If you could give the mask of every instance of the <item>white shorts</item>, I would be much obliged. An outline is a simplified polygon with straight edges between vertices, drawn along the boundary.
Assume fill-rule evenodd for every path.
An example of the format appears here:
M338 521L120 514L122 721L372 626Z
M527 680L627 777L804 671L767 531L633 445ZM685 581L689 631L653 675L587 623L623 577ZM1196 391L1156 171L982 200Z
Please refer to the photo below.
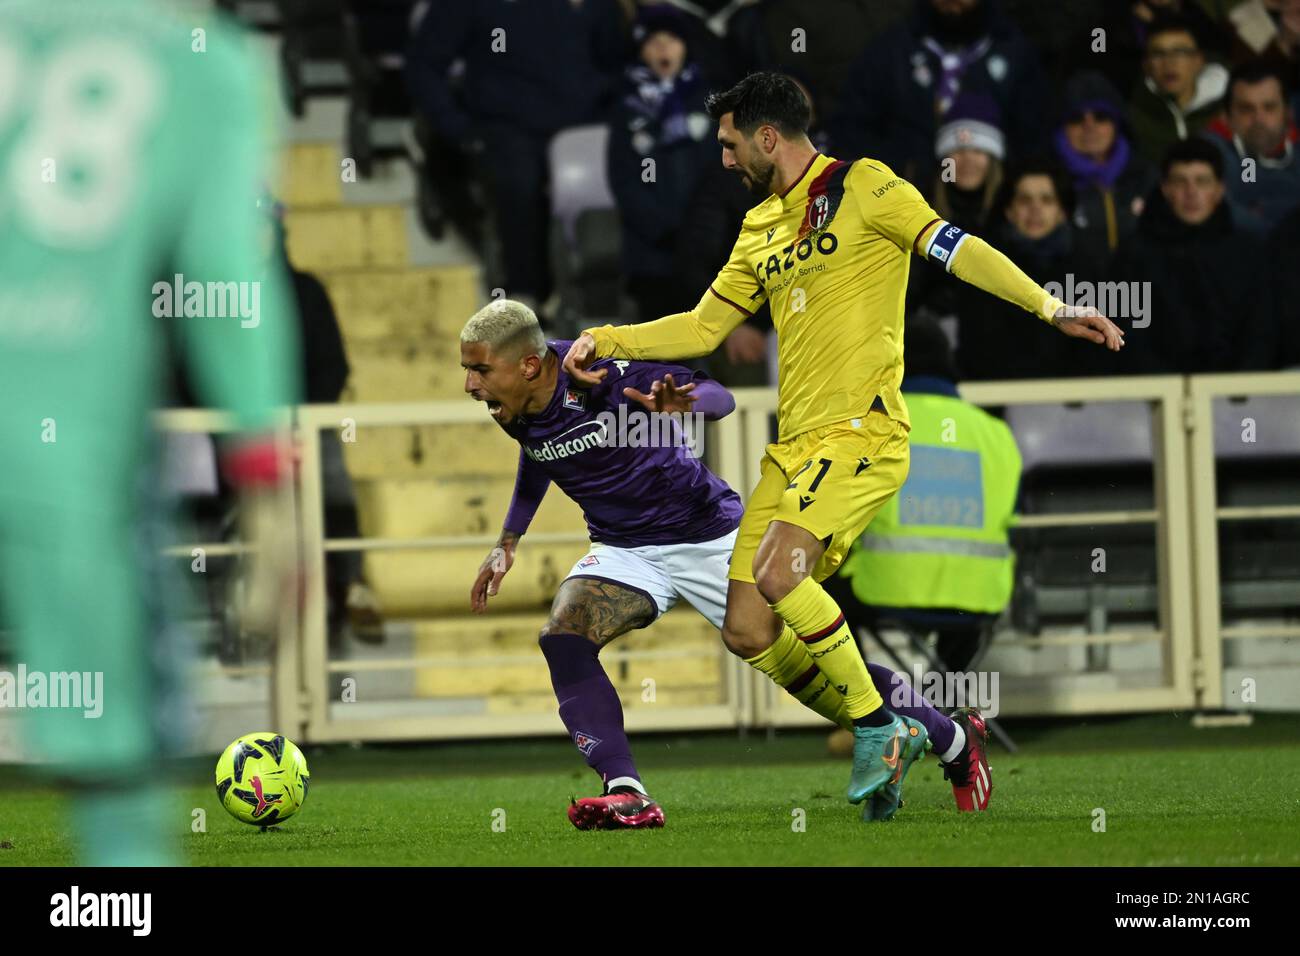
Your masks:
M734 530L723 537L699 543L621 548L593 542L587 554L573 566L568 578L591 578L610 581L646 596L656 607L656 617L671 609L679 599L684 599L720 630L725 616L728 585L728 570L736 535Z

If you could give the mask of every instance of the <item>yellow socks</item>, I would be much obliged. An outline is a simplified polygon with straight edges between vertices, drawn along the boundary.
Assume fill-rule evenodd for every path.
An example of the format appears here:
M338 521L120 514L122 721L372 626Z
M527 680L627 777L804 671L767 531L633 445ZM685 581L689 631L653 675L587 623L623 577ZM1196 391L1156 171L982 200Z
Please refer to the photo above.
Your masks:
M845 705L844 697L813 661L809 651L787 624L777 640L768 648L746 662L767 676L797 699L801 703L832 722L846 729L853 727Z
M808 651L812 661L830 681L832 688L838 688L845 698L845 707L851 720L863 717L879 709L884 703L871 678L851 632L837 604L816 581L809 577L804 579L786 596L770 607L785 621Z

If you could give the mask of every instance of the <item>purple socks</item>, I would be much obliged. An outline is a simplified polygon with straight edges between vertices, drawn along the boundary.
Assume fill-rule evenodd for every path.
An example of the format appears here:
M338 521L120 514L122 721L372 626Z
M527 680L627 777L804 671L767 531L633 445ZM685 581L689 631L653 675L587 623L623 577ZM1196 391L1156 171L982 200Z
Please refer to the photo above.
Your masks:
M578 749L604 782L624 777L640 780L631 756L629 744L624 729L621 702L598 658L599 647L588 638L575 634L544 634L538 642L549 666L552 683L559 705L559 715Z
M624 729L622 707L616 691L600 663L598 645L576 633L544 634L539 643L548 665L561 719L578 749L604 782L626 777L640 780ZM882 665L868 662L867 666L873 681L889 710L919 721L926 727L936 753L942 754L952 746L955 734L955 723L929 703L908 684L904 676Z
M934 753L943 754L952 746L955 734L955 726L952 720L937 710L908 684L904 676L882 665L868 662L867 666L876 688L884 700L886 708L898 714L917 720L925 726L933 745Z

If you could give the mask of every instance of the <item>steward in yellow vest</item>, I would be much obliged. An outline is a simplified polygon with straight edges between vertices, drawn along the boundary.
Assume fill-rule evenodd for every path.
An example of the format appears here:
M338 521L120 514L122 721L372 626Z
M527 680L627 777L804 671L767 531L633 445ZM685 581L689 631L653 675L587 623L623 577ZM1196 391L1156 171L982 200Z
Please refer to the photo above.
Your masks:
M959 397L946 341L937 347L930 339L941 330L918 321L907 329L906 372L901 389L911 414L911 462L908 477L899 492L877 513L839 572L849 579L858 602L871 607L959 610L987 614L999 614L1008 604L1013 589L1014 557L1008 542L1021 471L1021 458L1013 436L1005 423ZM913 358L912 337L933 361Z

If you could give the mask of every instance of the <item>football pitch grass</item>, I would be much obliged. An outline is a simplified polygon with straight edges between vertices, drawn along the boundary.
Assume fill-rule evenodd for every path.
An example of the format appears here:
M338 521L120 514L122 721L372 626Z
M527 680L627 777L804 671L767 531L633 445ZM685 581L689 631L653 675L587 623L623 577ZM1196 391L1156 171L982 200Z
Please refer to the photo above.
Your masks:
M195 865L1162 865L1299 865L1300 861L1300 715L1260 715L1252 727L1194 730L1185 714L1011 725L1020 752L991 751L994 791L988 813L959 815L933 755L913 767L905 783L905 806L891 823L864 824L843 796L849 762L826 757L824 733L799 731L767 735L638 736L632 743L647 784L665 809L667 827L659 831L577 832L564 815L569 795L594 795L596 780L569 743L561 741L307 747L312 780L308 798L299 816L265 833L231 819L218 803L211 778L216 759L188 761L174 802L178 847ZM0 865L70 865L76 863L61 797L13 767L0 767ZM190 832L194 808L206 810L206 833Z

